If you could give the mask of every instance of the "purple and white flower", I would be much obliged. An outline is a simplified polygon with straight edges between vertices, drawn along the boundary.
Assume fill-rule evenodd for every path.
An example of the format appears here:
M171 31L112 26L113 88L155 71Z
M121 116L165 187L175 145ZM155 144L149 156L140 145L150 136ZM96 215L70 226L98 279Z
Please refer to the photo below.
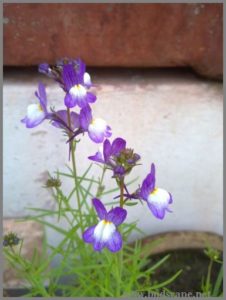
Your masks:
M93 118L91 108L88 106L85 107L80 110L80 125L83 130L88 132L90 139L96 143L101 143L103 142L105 138L109 137L112 135L111 131L111 127L107 125L106 121L100 118Z
M86 71L86 66L84 62L80 59L75 59L64 58L57 62L53 67L46 63L41 63L39 66L39 72L40 72L57 81L66 93L65 99L64 100L65 104L69 109L77 105L81 108L87 105L96 101L96 97L93 93L86 91L92 87L92 83L90 75Z
M25 118L21 120L22 123L26 123L25 124L27 128L31 128L35 127L41 123L47 118L48 118L49 114L47 111L47 99L46 95L45 86L41 83L39 83L38 88L38 93L36 90L35 95L39 100L39 103L34 104L30 104L27 108L27 114Z
M101 251L105 246L112 252L116 252L120 250L122 246L122 237L120 233L117 229L118 226L123 223L127 215L127 211L125 209L118 207L112 208L108 213L102 202L99 199L95 198L92 201L98 216L100 220L97 225L92 226L87 229L83 234L83 240L87 243L93 244L93 249L96 251Z
M149 208L156 218L163 219L166 211L171 212L169 208L169 206L173 201L171 194L165 190L161 188L157 188L155 185L155 166L156 165L152 164L150 173L146 176L138 193L138 197L146 201L148 205Z
M85 64L80 60L79 59L77 70L75 67L72 63L67 64L63 65L62 75L62 79L66 91L66 95L64 100L65 104L68 108L71 108L77 105L81 108L85 107L86 106L90 103L92 103L96 101L96 96L92 93L87 91L92 85L90 75L86 72L85 71Z

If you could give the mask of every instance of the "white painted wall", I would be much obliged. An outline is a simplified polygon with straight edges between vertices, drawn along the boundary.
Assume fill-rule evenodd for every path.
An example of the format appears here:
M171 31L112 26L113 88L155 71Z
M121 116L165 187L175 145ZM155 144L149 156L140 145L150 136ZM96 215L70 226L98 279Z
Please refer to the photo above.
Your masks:
M113 128L113 137L122 136L127 140L128 146L134 148L142 157L142 166L137 167L129 177L140 177L137 183L141 183L149 171L151 162L156 164L158 186L166 189L172 193L174 201L172 206L173 214L167 214L163 221L155 219L146 207L141 205L129 208L129 214L128 221L139 219L139 225L147 235L174 230L201 230L223 234L223 120L223 107L222 84L198 79L193 75L185 72L165 71L138 72L134 71L119 72L96 71L92 73L97 92L98 100L93 107L96 116L104 117ZM47 91L50 105L63 109L63 93L57 85L44 76L33 73L10 73L5 74L4 87L4 142L3 146L4 164L4 217L17 217L29 214L25 207L54 207L54 203L48 191L42 188L46 178L47 171L54 172L57 168L64 171L68 155L68 148L60 131L52 127L46 122L33 129L26 129L20 121L26 113L26 106L34 101L34 92L40 79L48 85ZM89 163L86 157L96 152L97 147L86 136L79 146L78 163L81 172L85 170ZM109 188L115 186L109 175L105 183ZM49 232L49 238L55 244L59 238ZM65 191L69 191L72 185L66 180L64 186ZM100 168L94 166L90 174L96 175ZM138 184L133 184L130 189L135 189ZM113 201L108 196L104 201ZM135 232L133 238L138 237Z

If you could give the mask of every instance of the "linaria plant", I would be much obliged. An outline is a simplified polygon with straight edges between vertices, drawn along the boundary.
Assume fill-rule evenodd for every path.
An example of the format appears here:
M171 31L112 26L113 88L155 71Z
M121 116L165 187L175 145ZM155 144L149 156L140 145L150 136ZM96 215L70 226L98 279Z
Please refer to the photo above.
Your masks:
M114 297L138 295L145 291L157 295L180 274L180 270L164 282L156 282L154 276L155 271L169 256L165 257L155 265L150 266L150 251L139 240L130 245L127 240L133 231L140 231L135 222L127 223L128 213L138 205L143 205L143 209L151 211L149 216L162 220L170 210L173 199L172 195L164 189L156 186L156 168L153 162L147 168L147 174L134 191L130 191L127 175L140 164L141 156L132 149L122 137L114 137L112 129L104 119L95 116L92 110L92 106L97 101L90 75L86 71L86 67L83 61L79 59L62 59L53 66L43 63L39 65L39 71L54 80L65 93L63 101L65 107L62 111L48 106L45 84L40 82L35 93L34 102L28 106L26 116L21 120L27 128L31 129L47 121L58 130L62 130L66 136L66 142L69 152L68 160L71 165L68 169L68 174L58 171L47 180L45 187L52 190L52 194L56 201L57 207L55 211L39 208L31 208L36 214L25 219L34 220L52 229L62 236L60 243L55 246L49 245L47 238L45 238L41 255L34 248L34 254L31 260L21 254L22 242L17 238L14 244L4 241L4 252L8 260L29 285L27 296L39 296L48 297L60 295L67 297L93 296L100 297ZM76 163L77 151L81 151L78 144L86 133L91 141L99 146L99 150L85 159L91 163L84 173L80 175ZM94 162L102 167L102 175L98 179L90 178L90 170ZM116 188L108 190L104 185L105 172L110 172ZM63 191L64 179L72 179L74 186L72 190L67 196ZM63 228L58 222L63 219L67 224L67 229ZM50 267L52 261L57 258L59 261L57 265ZM104 203L103 196L108 195L110 203ZM55 217L56 222L51 222L47 217ZM75 209L72 203L75 198L77 205ZM62 280L66 275L68 279L66 283Z

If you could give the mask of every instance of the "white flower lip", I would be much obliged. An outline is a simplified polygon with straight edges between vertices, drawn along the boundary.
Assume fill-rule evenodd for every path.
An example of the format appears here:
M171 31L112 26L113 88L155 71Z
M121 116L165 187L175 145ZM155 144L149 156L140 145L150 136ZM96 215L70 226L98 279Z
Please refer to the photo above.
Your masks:
M85 87L79 84L74 86L70 89L69 94L70 92L70 96L71 95L78 98L83 98L85 97L87 92L86 91Z
M31 120L37 120L41 119L45 117L45 114L40 104L30 104L27 108L27 117Z
M96 133L100 133L105 132L107 125L106 121L100 118L96 118L90 123L89 128L88 130L93 132Z
M85 72L83 77L84 83L85 85L90 86L92 85L91 81L91 77L90 77L89 73Z
M101 220L97 225L94 231L94 236L98 241L107 242L112 236L116 229L116 226L111 222L105 220Z
M152 204L157 207L161 208L165 208L167 207L169 203L170 195L166 190L159 188L155 188L149 195L147 201L151 204Z

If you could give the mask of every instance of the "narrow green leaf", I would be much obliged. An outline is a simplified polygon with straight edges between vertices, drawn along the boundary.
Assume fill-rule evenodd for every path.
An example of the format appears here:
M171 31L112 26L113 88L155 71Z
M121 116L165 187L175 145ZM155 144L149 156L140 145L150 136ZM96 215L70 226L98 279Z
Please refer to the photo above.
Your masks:
M138 202L125 202L125 205L128 206L134 206L138 204Z
M156 284L151 286L152 287L145 287L141 290L139 291L152 291L166 286L167 285L168 285L174 281L182 272L184 270L179 270L179 271L175 273L172 277L168 279L163 282L159 283Z
M212 295L210 296L217 297L218 297L220 292L221 284L222 286L223 276L223 265L222 265L219 272L214 286Z
M158 268L166 261L169 259L170 255L171 254L169 254L165 256L155 264L149 268L149 269L145 271L145 274L148 274L152 273Z

